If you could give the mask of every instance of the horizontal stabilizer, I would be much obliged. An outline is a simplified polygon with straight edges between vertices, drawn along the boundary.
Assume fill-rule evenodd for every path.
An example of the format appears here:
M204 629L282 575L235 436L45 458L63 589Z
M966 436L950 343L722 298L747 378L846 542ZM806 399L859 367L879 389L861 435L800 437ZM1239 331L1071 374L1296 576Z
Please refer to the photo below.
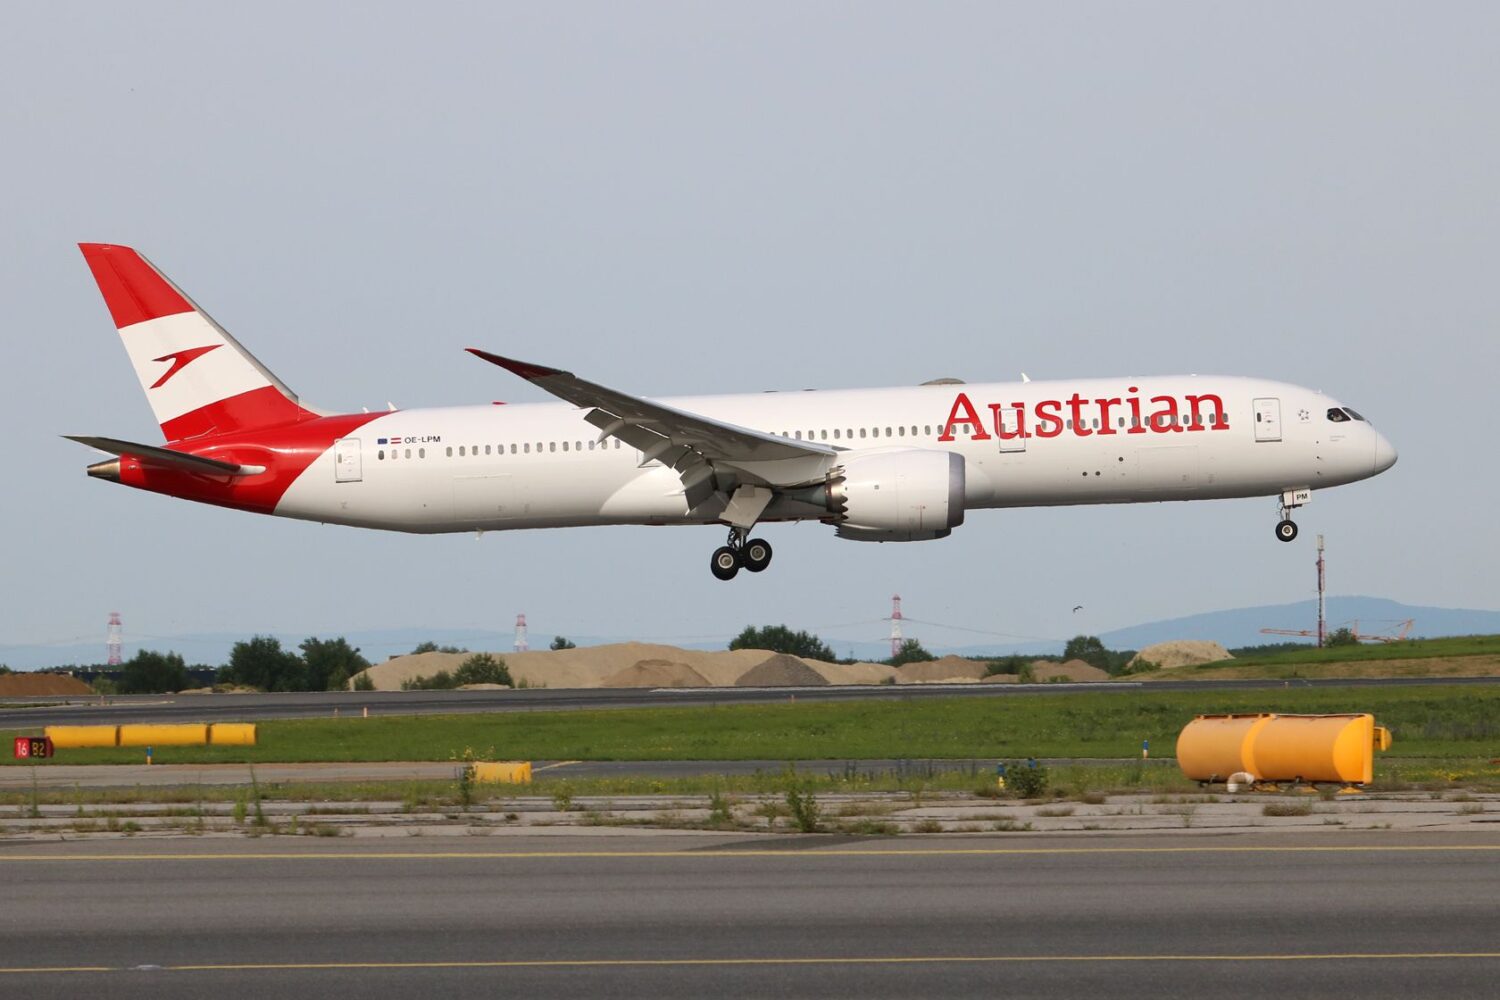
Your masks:
M183 470L202 474L240 476L256 475L265 471L265 467L243 465L171 450L163 447L140 444L106 437L63 435L68 439L117 456L132 456L149 465Z

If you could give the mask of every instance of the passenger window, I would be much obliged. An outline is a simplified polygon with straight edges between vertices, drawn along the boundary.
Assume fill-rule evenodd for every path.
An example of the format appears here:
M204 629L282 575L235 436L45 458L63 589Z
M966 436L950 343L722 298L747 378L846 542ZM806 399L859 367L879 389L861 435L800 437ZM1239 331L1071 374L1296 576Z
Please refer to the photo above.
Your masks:
M840 433L839 429L835 428L833 434L834 439L840 439Z
M548 447L549 452L555 453L557 449L556 442L549 442Z
M569 443L565 441L562 443L562 447L565 452L569 450Z
M405 453L405 457L410 460L411 457L411 450L406 448Z
M419 458L425 458L425 448L419 448L418 455Z
M905 436L906 432L905 426L904 425L898 428L899 436Z
M517 445L513 443L509 447L510 453L514 455L517 453Z
M529 442L524 444L524 452L528 455L531 451L531 446Z
M378 460L384 460L385 456L384 449L378 451Z
M447 457L453 457L453 450L451 445L446 448L446 453Z

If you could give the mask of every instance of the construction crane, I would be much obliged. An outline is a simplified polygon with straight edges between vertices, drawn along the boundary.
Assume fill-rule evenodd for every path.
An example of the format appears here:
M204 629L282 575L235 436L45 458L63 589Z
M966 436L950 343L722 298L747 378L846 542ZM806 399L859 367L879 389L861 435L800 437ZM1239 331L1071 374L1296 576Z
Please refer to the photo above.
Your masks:
M1414 625L1414 618L1396 622L1395 634L1371 633L1360 633L1358 620L1350 621L1349 627L1352 637L1358 642L1368 642L1391 643L1409 639L1409 634ZM1261 634L1306 637L1319 637L1319 632L1315 630L1299 630L1268 628L1260 629Z

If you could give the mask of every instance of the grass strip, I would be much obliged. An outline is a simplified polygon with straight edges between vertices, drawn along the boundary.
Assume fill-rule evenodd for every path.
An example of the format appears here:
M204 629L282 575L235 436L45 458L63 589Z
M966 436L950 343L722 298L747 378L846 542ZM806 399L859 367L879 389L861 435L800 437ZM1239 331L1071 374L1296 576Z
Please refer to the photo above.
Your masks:
M267 721L260 723L258 747L161 747L154 750L156 763L269 763L451 760L471 753L482 759L603 760L741 760L1077 757L1124 758L1139 756L1142 740L1150 740L1153 756L1171 757L1179 730L1196 715L1233 712L1331 713L1371 712L1395 733L1395 746L1385 757L1492 757L1500 743L1500 688L1426 685L1408 688L1333 688L1233 691L1146 691L1112 693L775 704ZM36 765L144 762L144 750L137 748L70 749Z

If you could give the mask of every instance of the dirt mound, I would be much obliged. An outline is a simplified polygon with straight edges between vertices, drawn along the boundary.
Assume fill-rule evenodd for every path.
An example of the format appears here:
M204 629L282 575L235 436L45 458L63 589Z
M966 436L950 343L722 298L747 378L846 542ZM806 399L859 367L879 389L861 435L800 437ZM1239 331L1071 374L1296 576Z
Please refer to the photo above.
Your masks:
M735 686L746 687L797 686L826 686L830 681L799 658L786 654L772 654L771 656L742 675L735 682Z
M92 689L79 679L70 676L46 673L23 672L0 675L0 696L50 696L90 694Z
M1037 682L1044 682L1057 678L1072 682L1088 682L1109 680L1108 673L1081 660L1074 659L1060 664L1040 661L1033 665L1033 674Z
M646 659L612 674L601 683L603 687L681 688L710 686L708 680L700 673L687 664L661 659Z
M1146 660L1164 669L1168 669L1226 660L1233 658L1219 642L1200 640L1178 640L1154 644L1139 651L1128 666L1135 666L1138 660Z
M986 663L949 655L937 660L908 663L897 669L898 683L972 682L982 679L987 673L988 667Z
M610 679L644 661L658 661L687 666L711 686L733 686L746 673L776 655L764 650L702 651L657 644L623 643L554 651L494 652L504 662L517 685L558 689L595 688L614 684ZM431 653L401 655L371 667L366 673L378 691L399 690L403 681L457 669L472 653ZM779 683L801 683L872 684L894 675L893 669L876 663L834 664L791 658L820 678Z
M980 679L980 683L1019 683L1019 674L1013 674L1003 673L988 675Z

